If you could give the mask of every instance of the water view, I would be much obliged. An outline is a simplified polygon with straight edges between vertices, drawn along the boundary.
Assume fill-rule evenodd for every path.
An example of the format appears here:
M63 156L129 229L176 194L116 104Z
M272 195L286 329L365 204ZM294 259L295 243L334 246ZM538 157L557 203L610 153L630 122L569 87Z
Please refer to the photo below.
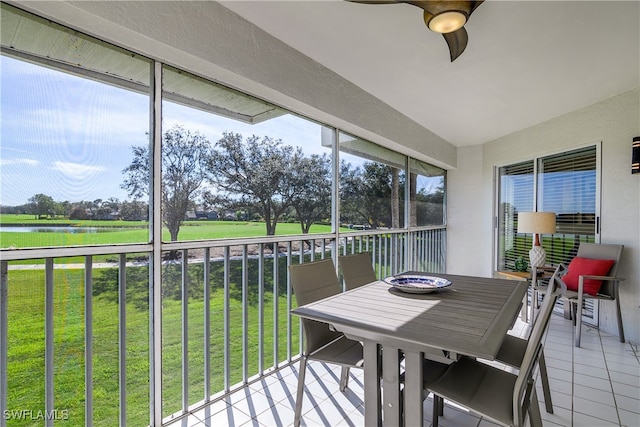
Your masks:
M15 225L5 226L0 226L0 232L17 233L74 233L72 234L81 233L91 233L110 232L123 230L122 228L102 227L60 226L19 226Z

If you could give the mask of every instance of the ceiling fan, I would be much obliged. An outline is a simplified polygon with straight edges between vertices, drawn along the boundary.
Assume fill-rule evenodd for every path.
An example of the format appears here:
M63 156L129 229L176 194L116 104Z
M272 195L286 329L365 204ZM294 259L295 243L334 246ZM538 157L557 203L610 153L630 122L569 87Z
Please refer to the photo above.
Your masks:
M442 33L449 47L451 60L451 63L464 52L469 38L464 26L475 9L485 0L471 1L441 0L409 1L401 0L346 0L354 3L371 4L383 4L406 3L423 9L424 21L428 28L433 31L438 33Z

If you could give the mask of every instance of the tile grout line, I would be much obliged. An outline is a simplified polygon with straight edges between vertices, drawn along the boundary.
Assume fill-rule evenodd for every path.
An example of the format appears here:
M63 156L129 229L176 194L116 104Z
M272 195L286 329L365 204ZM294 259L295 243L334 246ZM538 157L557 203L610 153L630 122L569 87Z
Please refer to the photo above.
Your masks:
M607 359L605 351L604 345L601 334L599 329L597 329L600 346L602 352L608 379L610 384L611 392L613 398L614 404L619 425L622 426L622 423L617 402L616 396L615 392L613 388L613 381L610 373Z

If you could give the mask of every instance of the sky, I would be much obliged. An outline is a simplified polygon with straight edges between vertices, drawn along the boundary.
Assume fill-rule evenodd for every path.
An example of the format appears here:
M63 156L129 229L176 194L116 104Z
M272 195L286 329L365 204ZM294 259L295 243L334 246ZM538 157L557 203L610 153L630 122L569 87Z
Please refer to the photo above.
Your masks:
M147 144L148 120L148 97L93 81L1 56L0 60L1 94L0 121L0 204L12 206L26 203L31 196L42 193L52 196L57 201L73 201L115 198L127 200L127 193L119 187L122 182L122 170L129 165L131 158L131 146ZM170 103L164 103L165 128L181 122L187 129L196 130L213 142L217 141L224 131L234 131L245 135L267 135L282 139L284 143L292 145L304 144L306 152L328 150L319 148L320 125L288 115L253 126Z
M25 204L30 197L38 193L50 195L57 201L75 201L114 197L124 199L125 193L119 187L121 172L127 165L130 157L130 146L145 144L148 125L148 102L144 96L19 61L2 56L0 64L1 85L0 128L0 204L5 205Z
M120 186L123 181L122 171L131 163L131 146L146 145L149 122L149 102L147 96L0 55L0 205L13 206L28 203L28 199L38 193L49 195L57 202L116 198L121 201L130 199ZM301 146L306 154L331 152L320 144L321 125L289 114L254 125L247 124L173 103L163 102L163 128L167 129L178 123L190 130L199 132L214 144L226 130L240 133L245 137L253 135L268 136L282 140L285 145ZM355 165L362 162L361 158L340 154L342 158ZM421 181L425 184L437 186L438 182Z

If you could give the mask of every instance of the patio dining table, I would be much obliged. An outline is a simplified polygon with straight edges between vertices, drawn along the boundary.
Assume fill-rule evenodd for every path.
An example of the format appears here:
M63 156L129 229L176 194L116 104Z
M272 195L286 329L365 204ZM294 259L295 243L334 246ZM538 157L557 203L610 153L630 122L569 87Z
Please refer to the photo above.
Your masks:
M423 358L428 358L443 361L455 361L460 354L493 360L518 313L527 288L526 282L503 279L441 274L430 274L451 281L451 285L433 292L421 294L403 292L385 281L379 281L293 309L292 313L301 317L328 323L351 339L362 341L364 348L364 397L366 426L395 426L403 423L407 426L421 426L423 421ZM400 350L404 355L404 393L400 393ZM404 417L401 411L401 399L404 394ZM425 275L419 272L408 272L403 274ZM380 380L383 385L381 394Z

